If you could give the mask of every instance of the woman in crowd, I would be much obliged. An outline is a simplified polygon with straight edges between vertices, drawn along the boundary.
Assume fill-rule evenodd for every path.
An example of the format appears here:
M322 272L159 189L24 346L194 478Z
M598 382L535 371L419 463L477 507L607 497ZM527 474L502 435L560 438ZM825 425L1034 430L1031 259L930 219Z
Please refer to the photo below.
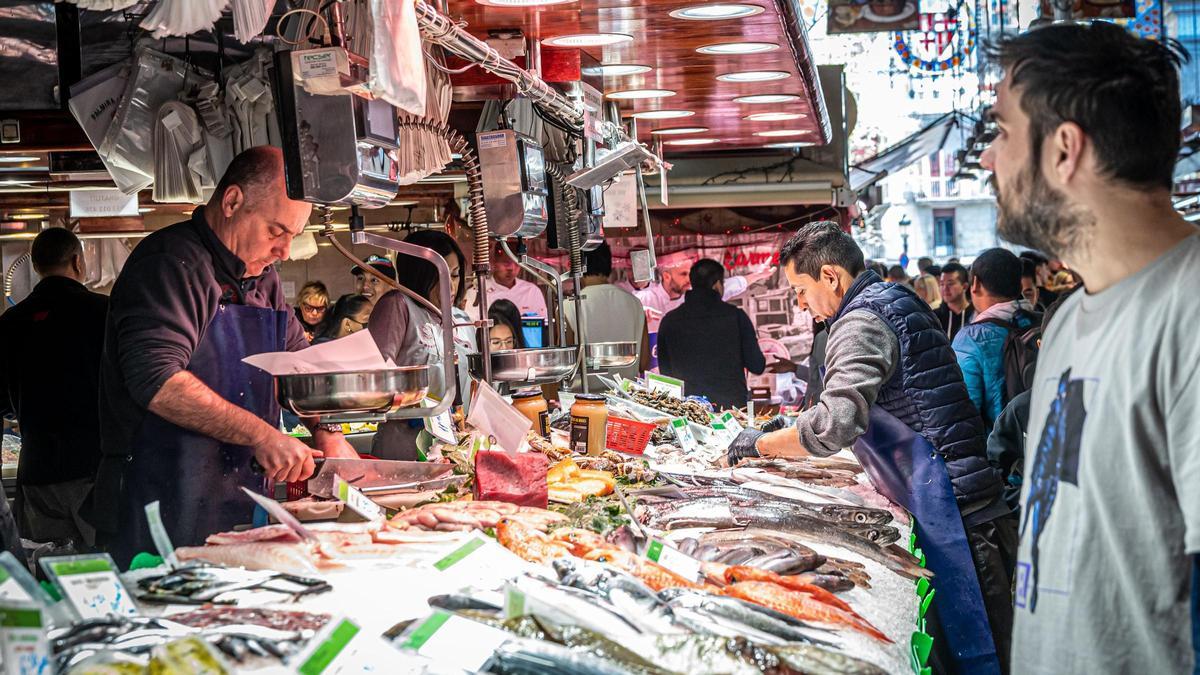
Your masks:
M397 366L430 365L430 396L441 398L446 391L441 368L443 353L441 321L435 313L402 292L392 290L379 299L371 316L372 334L384 357L392 359ZM406 243L429 249L444 257L450 272L451 305L458 305L464 288L465 273L463 252L453 238L441 231L425 230L413 233L405 239ZM415 437L424 425L418 420L414 424L407 421L394 421L381 424L373 442L373 454L384 459L416 459ZM410 256L401 256L396 266L398 283L436 306L440 306L437 270L431 262ZM458 363L457 394L469 391L469 376L467 372L467 354L477 350L473 330L467 326L454 329L455 356ZM454 306L452 313L456 324L469 323L470 319L464 311Z
M942 304L942 300L940 292L937 278L929 274L922 274L914 280L914 289L917 296L924 300L929 307L936 310Z
M311 344L317 336L324 332L329 306L329 295L325 285L319 281L312 281L305 284L301 289L297 298L295 312L303 327L306 337Z
M490 329L489 340L490 350L495 351L521 349L525 347L523 336L520 329L519 311L515 304L507 300L499 300L491 304L488 315L493 324Z
M343 295L337 302L326 324L324 332L316 337L313 344L318 344L343 337L367 328L372 310L371 300L362 295Z

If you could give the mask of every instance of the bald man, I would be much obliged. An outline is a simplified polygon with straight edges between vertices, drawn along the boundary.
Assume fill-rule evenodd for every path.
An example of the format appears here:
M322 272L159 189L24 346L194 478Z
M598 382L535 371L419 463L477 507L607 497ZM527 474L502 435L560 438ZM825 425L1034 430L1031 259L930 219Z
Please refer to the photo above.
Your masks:
M241 363L246 355L307 348L302 327L288 306L274 264L287 258L292 240L304 230L312 205L287 199L280 150L258 146L234 158L207 205L195 209L190 219L151 234L134 250L112 290L102 359L100 412L102 457L89 513L100 540L123 568L138 551L154 551L143 505L158 500L165 527L175 546L201 545L208 535L262 519L240 487L273 496L274 481L306 480L314 471L314 452L303 443L280 432L280 413L269 374ZM318 451L328 457L357 457L338 430L311 425Z

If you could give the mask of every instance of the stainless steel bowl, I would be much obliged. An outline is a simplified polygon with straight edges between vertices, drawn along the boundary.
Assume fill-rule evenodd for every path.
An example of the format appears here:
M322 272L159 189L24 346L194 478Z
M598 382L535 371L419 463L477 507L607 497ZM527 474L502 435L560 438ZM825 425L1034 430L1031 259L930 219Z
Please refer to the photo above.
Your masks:
M593 343L586 345L586 362L589 370L619 369L634 365L638 360L638 344L634 342L613 342Z
M561 380L572 374L578 361L578 349L574 347L561 347L496 351L491 353L492 381L497 382L547 383ZM483 377L482 354L474 353L469 356L470 372L477 377Z
M429 366L410 366L400 368L366 371L352 371L286 375L275 377L277 398L282 406L301 416L314 416L347 413L385 413L415 405L423 400L429 385Z

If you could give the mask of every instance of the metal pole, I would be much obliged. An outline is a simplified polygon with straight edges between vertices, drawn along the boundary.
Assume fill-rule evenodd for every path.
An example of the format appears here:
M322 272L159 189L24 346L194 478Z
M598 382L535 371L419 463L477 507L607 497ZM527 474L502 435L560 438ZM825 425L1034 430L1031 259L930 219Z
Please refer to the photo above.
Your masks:
M641 210L648 248L650 255L652 281L657 269L657 265L653 234L645 187L644 177L639 163L636 168L636 178ZM637 139L637 120L630 118L630 132L632 138ZM660 167L659 171L666 171L665 167Z

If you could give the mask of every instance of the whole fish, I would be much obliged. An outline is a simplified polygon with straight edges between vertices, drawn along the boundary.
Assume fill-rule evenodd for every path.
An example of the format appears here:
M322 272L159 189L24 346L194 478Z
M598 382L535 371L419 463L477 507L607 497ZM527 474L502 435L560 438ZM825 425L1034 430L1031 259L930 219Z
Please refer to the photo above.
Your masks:
M643 632L650 633L670 633L679 631L670 608L651 589L631 575L614 567L572 558L560 558L552 563L562 584L594 594L601 601L606 603Z
M787 573L795 573L814 569L825 563L825 557L818 554L812 549L790 538L778 536L772 532L765 530L724 529L706 533L700 536L696 553L702 560L711 560L716 551L733 548L747 548L754 551L761 551L760 557L786 550L791 556L791 564L786 566ZM778 569L773 569L779 573L786 573Z
M824 589L804 582L794 577L788 577L753 568L736 566L730 566L724 570L724 579L728 585L744 581L761 581L774 583L790 590L809 594L815 599L826 604L836 607L857 617L862 618L849 604Z
M721 592L726 595L759 604L802 620L817 623L823 623L839 627L847 627L871 636L881 641L890 643L893 641L863 618L819 601L809 594L792 591L773 583L756 581L733 583Z
M862 524L836 521L822 517L807 509L780 502L760 502L736 502L731 505L731 512L735 521L741 524L759 527L778 527L780 523L809 522L839 529L850 534L861 537L882 545L893 543L899 539L899 532L896 528L885 525Z
M652 675L647 673L620 666L586 653L578 653L566 647L548 642L515 637L504 643L494 651L492 656L481 670L496 675L543 675L549 672L565 675Z
M792 498L785 494L774 494L737 485L729 486L713 485L709 486L679 488L675 493L688 499L725 497L734 502L749 501L756 504L769 505L780 501L780 506L789 505L795 508L802 508L815 516L847 523L884 525L890 523L894 518L889 510L856 505L819 503L809 500ZM648 498L651 503L660 503L670 499L669 493ZM640 501L648 501L647 497L638 496Z
M583 559L587 560L606 563L622 569L640 580L654 591L660 591L666 588L682 587L687 588L702 588L703 586L676 573L654 562L623 550L615 549L596 549L589 552Z
M870 663L845 654L845 653L802 644L791 644L786 646L772 647L771 651L789 666L808 675L886 675L886 671Z
M661 668L640 655L604 636L577 626L563 626L561 627L547 627L547 634L552 640L576 651L588 654L642 675L674 675L671 671Z
M771 609L738 599L690 589L666 589L659 594L679 615L689 610L700 615L701 621L695 622L693 629L700 633L733 636L750 634L754 631L779 641L830 644L812 636L812 632L819 632L823 630ZM716 630L722 627L730 629L727 633Z
M666 500L655 503L639 503L635 510L635 516L644 524L656 529L669 530L697 527L711 527L722 528L733 527L735 524L729 500L721 497L687 500Z

